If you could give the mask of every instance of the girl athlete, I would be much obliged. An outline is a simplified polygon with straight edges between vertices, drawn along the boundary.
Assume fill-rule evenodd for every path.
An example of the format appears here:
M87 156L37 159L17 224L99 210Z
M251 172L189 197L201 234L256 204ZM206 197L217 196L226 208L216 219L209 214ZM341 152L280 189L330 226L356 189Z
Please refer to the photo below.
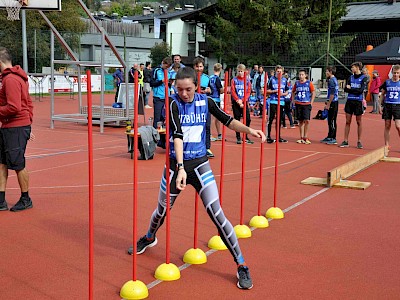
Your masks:
M170 170L170 201L171 209L180 192L184 190L187 184L191 184L197 191L212 221L216 226L222 239L232 255L238 267L237 275L238 279L237 286L242 289L251 289L253 286L249 271L244 259L233 227L224 215L220 204L218 191L216 182L206 155L205 129L208 111L223 124L232 130L246 133L259 138L264 142L266 138L263 132L246 126L225 113L219 108L211 98L204 94L195 93L197 84L197 74L190 66L178 70L176 77L176 84L177 94L171 95L169 107L170 111ZM158 206L152 215L149 228L147 234L137 241L137 254L141 254L149 247L154 247L157 243L156 233L162 224L166 214L166 177L164 168L158 199ZM132 254L132 246L127 253Z

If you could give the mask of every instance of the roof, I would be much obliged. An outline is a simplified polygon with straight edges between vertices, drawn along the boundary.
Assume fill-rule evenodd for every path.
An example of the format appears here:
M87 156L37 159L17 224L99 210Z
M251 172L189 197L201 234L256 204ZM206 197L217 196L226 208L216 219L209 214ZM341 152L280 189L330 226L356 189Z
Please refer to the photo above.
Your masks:
M375 2L363 2L351 3L347 4L347 12L346 16L342 17L340 21L349 21L372 20L399 19L400 19L400 2L391 4L388 4L388 1L379 1Z
M166 20L175 18L176 17L181 17L192 13L197 10L177 10L179 11L166 12L168 13L160 14L154 14L135 16L131 16L125 17L122 19L127 20L131 20L132 22L136 21L140 22L141 21L153 21L155 17L156 18L162 19Z
M376 64L385 65L389 64L390 65L395 64L400 62L400 37L395 37L371 50L357 55L355 60L359 60L365 64Z

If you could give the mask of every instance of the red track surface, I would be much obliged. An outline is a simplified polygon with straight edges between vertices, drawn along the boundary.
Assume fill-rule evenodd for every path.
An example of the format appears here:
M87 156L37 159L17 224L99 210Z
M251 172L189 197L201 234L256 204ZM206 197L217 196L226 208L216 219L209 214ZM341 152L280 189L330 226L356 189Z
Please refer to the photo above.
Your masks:
M254 230L252 238L239 241L253 278L254 288L248 292L236 288L235 265L228 251L211 253L205 265L188 267L181 272L181 279L174 282L163 282L149 289L150 299L254 299L258 298L283 299L400 299L400 262L398 254L400 220L398 216L400 208L397 193L400 164L378 163L356 175L352 179L372 182L372 186L364 191L317 187L301 185L300 181L310 176L323 177L327 170L383 145L383 122L378 115L365 114L364 119L364 150L356 150L356 123L352 124L349 149L343 149L318 143L327 133L326 121L312 120L310 132L311 145L297 145L298 129L283 129L282 136L290 141L280 147L278 206L284 209L312 195L310 200L286 212L285 219L270 221L270 228ZM49 129L49 97L40 102L35 102L34 131L37 139L29 144L27 153L31 184L30 192L34 205L33 209L18 213L0 212L0 246L2 258L0 264L0 299L84 299L88 297L88 230L87 125L56 122L55 130ZM95 127L94 131L95 213L95 270L94 291L95 299L119 299L119 289L132 275L132 258L126 254L132 235L132 161L127 151L124 129L106 127L104 135ZM182 256L193 244L193 214L194 202L193 189L189 188L178 198L171 215L171 261L179 266L183 265ZM150 215L155 207L164 159L164 151L158 149L154 161L139 161L139 196L138 233L146 233ZM234 225L239 224L241 166L240 161L240 145L236 145L233 131L228 134L223 206L226 215ZM247 147L245 217L246 223L257 211L259 142ZM165 227L158 232L159 244L138 257L138 279L148 284L154 282L154 270L165 261ZM263 212L273 205L274 145L265 144ZM208 239L217 232L201 205L199 223L199 247L206 251ZM56 113L76 112L77 101L58 96L56 100ZM16 176L11 172L6 197L10 206L20 197ZM212 143L212 149L217 157L210 162L219 181L220 143ZM399 156L400 143L397 133L392 131L392 156ZM338 121L338 141L343 137L344 117L341 105ZM261 120L253 117L251 126L260 128ZM107 95L107 102L112 101L114 95ZM316 104L312 115L322 104Z

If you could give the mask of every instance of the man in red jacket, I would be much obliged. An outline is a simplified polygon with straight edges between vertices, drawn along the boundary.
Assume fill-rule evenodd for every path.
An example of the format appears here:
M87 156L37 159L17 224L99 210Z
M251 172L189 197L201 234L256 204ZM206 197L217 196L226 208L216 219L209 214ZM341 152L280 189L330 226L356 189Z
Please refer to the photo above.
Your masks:
M5 198L5 192L9 169L15 170L21 190L21 196L19 200L10 210L14 212L32 208L32 202L28 192L29 188L29 177L28 172L25 167L25 153L27 142L30 137L33 112L33 108L31 99L29 95L28 79L27 75L21 67L17 65L13 67L11 55L5 47L0 47L0 69L2 76L2 85L0 91L0 120L1 124L0 133L0 211L9 210Z

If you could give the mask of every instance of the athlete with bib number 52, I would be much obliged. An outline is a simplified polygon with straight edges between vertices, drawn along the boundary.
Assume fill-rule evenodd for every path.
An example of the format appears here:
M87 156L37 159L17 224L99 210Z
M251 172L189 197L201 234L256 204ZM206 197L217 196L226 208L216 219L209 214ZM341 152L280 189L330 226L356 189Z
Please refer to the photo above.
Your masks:
M381 105L383 101L383 113L381 118L385 120L385 124L384 135L385 145L389 147L390 136L391 122L393 117L396 129L400 138L400 65L395 65L392 69L392 73L393 75L391 79L385 81L380 88L382 94L379 100Z

